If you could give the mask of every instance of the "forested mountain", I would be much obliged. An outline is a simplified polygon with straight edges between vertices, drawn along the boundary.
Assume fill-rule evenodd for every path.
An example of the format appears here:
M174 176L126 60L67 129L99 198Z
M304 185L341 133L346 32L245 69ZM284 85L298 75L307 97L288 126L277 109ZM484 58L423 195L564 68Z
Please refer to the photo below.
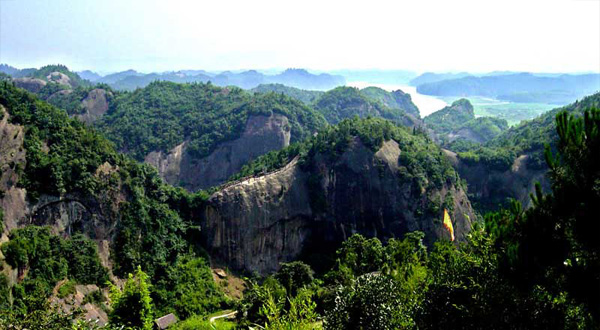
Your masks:
M318 112L322 113L329 123L335 124L344 119L356 116L361 118L372 117L379 117L387 119L409 126L415 126L418 120L413 116L409 115L407 111L412 111L414 104L406 110L399 108L391 108L386 106L377 99L370 98L368 95L357 88L351 87L338 87L321 95L315 102L313 106Z
M156 285L151 290L157 310L171 311L182 305L175 297L178 285L215 285L210 282L189 282L170 271L194 261L195 255L189 242L194 233L192 217L187 213L197 197L188 195L184 191L164 185L153 168L141 165L115 151L110 142L75 119L69 119L66 113L3 81L0 85L0 100L2 115L0 126L1 158L1 192L2 264L0 275L0 328L26 321L29 329L51 326L62 330L71 323L55 308L51 308L48 299L58 282L66 278L79 284L105 287L107 277L124 277L140 264ZM100 308L85 307L87 313ZM215 299L223 299L215 290ZM202 260L198 266L206 267ZM191 308L202 308L203 304Z
M544 155L544 145L549 144L554 151L558 137L555 120L556 115L563 111L581 117L583 110L600 107L600 93L596 93L570 105L552 110L533 120L526 121L515 127L509 129L482 145L472 145L456 142L444 146L457 153L451 156L459 173L468 182L471 200L480 206L482 210L498 208L502 204L506 205L511 197L527 206L531 205L529 195L533 190L536 182L542 182L542 187L546 190L550 189L549 183L545 176L548 169Z
M599 285L600 266L595 207L600 201L597 186L599 172L600 112L587 110L600 104L600 93L509 130L481 146L451 144L465 151L454 154L439 148L422 129L399 126L382 118L342 119L335 125L325 126L325 120L300 101L275 93L253 95L238 88L222 88L207 84L178 84L160 81L134 92L115 92L98 127L113 137L120 148L143 156L143 146L164 151L177 144L181 135L207 152L219 141L267 127L299 133L291 145L256 158L224 185L196 195L163 183L156 170L117 152L114 145L92 128L7 81L0 83L0 191L1 222L0 259L0 326L21 329L94 329L88 322L71 323L80 316L64 306L81 306L85 316L109 322L109 328L151 329L154 318L173 312L182 322L173 329L211 327L202 317L229 308L239 311L235 322L217 323L216 327L262 324L271 329L354 329L438 328L497 329L598 328L600 301L593 289ZM553 145L546 153L547 167L538 164L542 177L548 169L547 196L539 187L528 210L512 201L510 209L486 215L484 221L471 206L471 195L482 205L491 188L509 183L488 176L482 186L471 180L482 165L490 176L508 163L516 186L520 170L530 165L520 155L537 153L545 141ZM323 94L332 114L342 115L348 109L368 117L400 114L362 94L360 90L342 88ZM234 274L210 270L216 265L260 275L249 281L243 298L226 295ZM471 118L467 100L456 103ZM202 139L192 134L206 128L209 136ZM433 117L453 115L448 109ZM439 129L446 129L447 120L440 120ZM233 135L209 135L227 131ZM466 194L463 172L469 189Z
M276 75L269 75L253 70L244 71L238 73L227 71L216 74L209 73L201 70L186 70L174 72L154 73L144 74L131 70L110 74L95 81L108 84L115 89L132 91L138 88L142 88L154 81L166 81L182 83L187 82L210 82L219 86L235 86L246 89L254 88L262 84L282 84L296 88L314 90L326 90L345 84L344 77L324 73L318 74L313 74L303 69L288 69Z
M106 84L74 86L56 83L45 83L39 88L28 88L44 100L67 111L70 115L95 126L114 142L119 150L153 165L167 182L194 191L223 183L249 161L269 151L279 149L307 137L326 123L318 113L321 109L314 103L325 93L317 91L306 91L278 84L266 85L261 90L272 90L280 94L264 93L253 95L235 87L220 88L210 84L179 84L167 82L154 82L144 88L131 92L115 91ZM413 126L418 125L418 110L408 95L400 91L390 93L380 89L369 88L353 92L359 96L362 106L348 101L343 93L330 93L328 102L337 104L339 112L346 113L347 117L358 115L384 116L402 124ZM140 75L132 71L121 73L132 75L118 81L130 79L146 79L147 75ZM313 101L307 107L292 99L312 97ZM65 67L59 67L66 76L81 79ZM363 107L375 109L362 114L358 108ZM297 71L288 71L287 75L305 75ZM176 74L182 81L188 76ZM406 115L414 112L417 116ZM20 84L27 88L32 86Z
M194 190L222 183L241 168L247 161L271 150L281 148L312 135L316 130L325 125L324 118L300 102L283 95L272 93L253 95L235 87L222 88L209 84L177 84L169 82L154 82L145 88L119 95L111 108L96 126L116 144L117 148L141 160L145 159L157 167L168 182Z
M419 230L425 232L425 240L429 245L441 237L449 237L439 220L448 211L453 221L455 239L462 240L476 218L463 189L460 185L460 180L439 148L430 141L425 134L400 127L380 118L360 119L346 119L321 131L316 136L282 150L270 153L245 166L237 178L242 177L241 181L227 185L212 195L208 202L203 235L212 256L224 260L231 267L267 273L277 270L279 262L296 260L309 243L320 247L322 256L326 256L323 248L338 245L350 231L383 238L399 237L405 232ZM224 237L239 237L234 249L220 238ZM264 257L259 259L251 257L258 254Z
M508 129L508 124L505 120L491 117L482 117L476 118L474 112L472 104L466 99L461 99L452 103L452 105L444 108L425 117L424 120L428 128L432 129L437 135L443 145L459 140L465 140L470 142L481 143L488 141L497 136L504 131Z
M579 98L600 91L600 74L563 75L557 76L539 76L529 73L514 74L494 75L477 77L471 76L455 79L444 80L428 83L422 83L418 85L417 90L421 94L443 96L483 96L516 102L540 102L562 104L573 102Z
M300 101L308 105L310 105L325 92L320 91L310 90L305 90L287 86L282 84L262 84L250 90L253 92L258 93L265 93L272 92L284 94Z
M402 110L406 113L415 117L416 118L420 118L420 114L419 110L413 102L409 94L405 93L401 90L397 90L389 92L381 88L375 87L367 87L360 90L362 94L374 100L378 101L389 108L394 109L398 109Z

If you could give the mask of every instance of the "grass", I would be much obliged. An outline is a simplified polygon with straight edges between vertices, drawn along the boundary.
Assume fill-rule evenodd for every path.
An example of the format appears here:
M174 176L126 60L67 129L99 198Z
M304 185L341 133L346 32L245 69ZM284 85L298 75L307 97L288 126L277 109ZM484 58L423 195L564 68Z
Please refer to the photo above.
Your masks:
M215 330L210 323L207 316L194 316L180 322L169 328L173 330ZM217 319L214 324L217 330L232 330L236 328L236 323L221 319ZM222 312L219 312L218 315L222 314Z

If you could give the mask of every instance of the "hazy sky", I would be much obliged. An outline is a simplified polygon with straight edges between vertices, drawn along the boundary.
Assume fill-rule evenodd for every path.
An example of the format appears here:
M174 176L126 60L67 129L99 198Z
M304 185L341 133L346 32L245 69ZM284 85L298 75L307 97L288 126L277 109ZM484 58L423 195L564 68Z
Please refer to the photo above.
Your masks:
M541 71L546 72L589 71L600 72L600 0L431 0L389 1L365 0L360 2L319 0L275 1L251 0L214 0L208 1L154 0L0 0L0 62L20 67L36 67L50 63L63 63L75 70L90 69L105 72L133 68L145 72L184 69L257 69L299 67L321 70L329 70L345 68L364 69L368 68L479 72L497 70Z

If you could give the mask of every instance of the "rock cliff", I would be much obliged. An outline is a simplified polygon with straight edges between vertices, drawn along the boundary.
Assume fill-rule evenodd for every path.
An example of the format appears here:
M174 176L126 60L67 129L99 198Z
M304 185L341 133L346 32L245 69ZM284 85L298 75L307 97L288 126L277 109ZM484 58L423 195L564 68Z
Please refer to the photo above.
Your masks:
M534 192L536 182L540 182L544 191L549 191L550 184L546 176L547 168L541 169L528 166L531 156L527 154L521 155L515 159L510 169L503 171L491 170L482 164L477 164L471 165L461 161L454 152L445 149L444 152L462 178L466 180L470 197L473 202L477 202L484 209L493 209L504 204L511 198L515 199L520 202L525 208L531 206L531 202L530 193Z
M82 100L81 105L84 112L81 114L76 114L75 117L88 124L92 124L99 119L108 111L109 107L109 100L110 92L108 92L104 89L97 88L90 91L84 99Z
M324 154L316 154L308 164L301 164L297 158L281 169L262 176L249 178L227 186L212 195L204 212L202 236L210 255L235 269L265 274L277 270L280 263L293 260L306 250L317 248L321 245L337 244L355 233L382 238L400 237L407 232L418 230L426 232L426 241L430 243L437 239L450 237L441 224L443 208L432 210L430 204L440 205L445 201L449 201L451 215L457 240L462 240L476 218L466 194L459 186L446 182L439 188L427 191L416 189L411 182L401 179L399 157L402 151L395 140L387 140L378 151L374 152L355 137L346 151L334 160Z
M269 116L255 115L248 118L245 129L239 138L218 145L216 149L206 157L198 160L190 156L186 149L186 142L178 145L167 153L159 151L152 152L145 157L145 162L157 168L161 176L166 182L183 187L191 192L222 184L251 160L270 151L280 149L289 145L291 136L290 125L288 118L280 114L274 113Z

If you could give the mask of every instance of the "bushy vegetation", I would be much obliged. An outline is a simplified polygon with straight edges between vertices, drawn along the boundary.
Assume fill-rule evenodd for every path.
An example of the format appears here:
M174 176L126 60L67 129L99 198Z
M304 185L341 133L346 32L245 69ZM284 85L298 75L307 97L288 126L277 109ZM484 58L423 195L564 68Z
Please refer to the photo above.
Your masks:
M104 285L108 278L108 272L101 264L95 243L79 234L69 239L64 239L51 234L48 227L29 226L22 229L13 230L9 235L9 241L1 245L1 250L7 264L18 271L19 276L26 275L24 280L14 285L10 290L13 300L6 312L14 317L23 317L31 313L38 313L40 308L45 307L42 302L50 296L56 283L64 279L70 279L59 288L59 297L65 297L73 293L75 283Z
M600 145L600 111L592 110L579 119L562 112L557 118L558 156L554 156L550 148L546 148L553 193L545 196L539 189L533 198L534 206L525 212L517 202L513 202L511 209L490 214L486 217L485 228L476 224L465 242L458 245L442 241L435 243L430 252L422 243L423 234L417 232L408 234L402 240L392 239L383 245L378 239L354 235L338 249L336 265L322 277L304 285L298 292L311 296L316 305L305 310L324 313L323 329L430 329L449 328L472 329L591 329L599 326L600 300L596 288L600 287L600 248L595 234L600 230L594 207L600 200L597 187L600 165L597 155ZM277 315L287 315L290 304L278 304L273 302L294 299L292 293L276 279L289 277L276 274L251 290L244 300L244 321L268 326L276 323L260 311L278 309ZM309 324L313 316L299 317Z
M410 94L405 93L400 90L396 90L392 92L389 92L381 88L375 87L368 87L360 90L361 94L362 94L371 99L375 100L379 102L385 106L392 109L398 109L402 110L406 113L415 116L416 118L420 118L420 111L412 101Z
M315 101L313 105L316 110L321 113L330 124L336 124L344 119L351 118L357 116L361 118L365 118L369 116L384 118L399 123L403 123L406 119L404 110L397 108L389 108L376 99L372 99L361 92L358 88L350 87L338 87L323 94Z
M150 294L150 282L147 274L144 273L139 266L134 274L130 274L124 285L122 290L115 286L111 286L111 291L110 296L112 303L112 309L110 315L110 322L122 325L132 328L144 330L153 330L154 306Z
M33 202L43 194L58 196L79 196L83 202L96 198L100 202L104 196L122 196L118 214L104 214L114 225L112 252L113 272L122 277L134 272L140 264L153 283L151 295L159 298L168 286L173 295L188 288L212 288L214 298L179 302L191 311L208 311L221 306L222 296L215 288L207 266L197 262L191 264L188 274L181 267L184 258L194 258L198 251L189 243L197 230L192 221L192 210L197 209L205 197L204 193L192 195L182 190L165 185L154 169L147 165L142 165L116 152L109 141L77 120L69 119L66 113L42 101L9 83L0 83L0 103L9 111L11 123L22 125L25 131L24 145L27 153L26 168L20 168L19 184L27 189L27 199ZM48 308L43 302L49 295L57 282L66 278L85 284L90 283L102 285L108 280L106 271L99 262L96 244L78 233L67 240L51 234L49 228L30 226L9 233L10 241L2 245L2 250L8 264L21 271L24 279L11 287L13 300L8 313L10 318L36 313L42 308ZM177 309L176 299L154 299L157 311L172 310L184 313L183 309ZM96 174L101 164L115 170L105 176ZM84 233L94 236L93 230ZM74 225L73 230L78 231L79 227Z
M533 198L533 206L527 211L514 201L510 209L487 215L483 226L476 223L463 242L440 241L427 248L419 231L385 241L353 235L336 250L334 266L316 275L308 265L299 261L283 264L275 275L249 281L249 287L239 304L228 300L214 283L210 269L197 244L197 217L207 193L193 194L163 184L155 170L118 154L107 140L59 110L4 82L0 83L0 102L9 112L11 122L25 126L26 167L20 169L21 180L30 200L47 193L58 196L77 194L91 198L117 186L123 198L114 230L113 273L127 279L121 288L111 283L110 329L124 326L150 330L154 318L173 311L183 322L174 329L212 327L205 316L234 306L238 311L237 326L259 326L265 329L513 329L594 329L600 325L600 297L595 289L600 287L600 246L596 236L600 230L596 206L600 204L600 111L575 107L582 115L560 112L556 118L556 143L546 146L544 151L553 193L544 195L539 187ZM58 282L67 279L58 290L59 296L71 295L75 283L106 285L108 272L102 267L95 242L78 233L68 238L53 235L49 227L28 226L9 232L9 241L0 245L6 263L18 272L17 284L0 272L0 328L29 329L94 329L86 322L73 323L79 312L65 313L47 300ZM395 140L401 147L399 179L409 180L425 190L459 179L440 150L423 132L400 127L380 118L351 118L321 129L318 134L280 151L269 153L246 166L240 176L274 170L298 156L301 166L309 166L315 156L336 160L356 139L375 152L387 140ZM468 150L458 156L468 161L489 163L489 167L504 167L528 141L515 148ZM97 167L106 163L117 169L107 182L96 177ZM251 102L240 105L249 113L256 111ZM229 330L234 325L220 321L216 326ZM515 139L522 138L519 128L511 133ZM275 104L280 96L269 94Z
M25 126L25 138L24 143L27 153L27 165L23 170L23 176L19 184L27 189L29 198L36 199L39 195L44 193L60 195L69 192L79 191L88 193L93 191L99 184L94 177L95 170L104 162L114 163L123 158L114 151L112 144L98 134L86 128L84 124L76 120L69 119L67 114L63 111L39 100L33 95L6 82L1 82L0 87L0 103L9 111L11 123Z
M69 85L75 88L82 86L89 86L90 83L82 79L75 73L70 71L66 66L58 64L59 65L47 65L40 68L27 74L28 77L36 78L51 82L53 81L52 77L48 78L52 73L56 72L61 73L65 75L69 78Z
M432 129L439 134L447 134L457 129L457 128L465 123L475 119L473 107L467 99L460 99L453 102L451 106L448 106L425 117L424 120L428 127Z
M287 148L269 153L244 166L238 174L232 177L233 180L271 171L282 167L295 157L299 157L301 166L309 166L314 156L321 155L334 161L348 149L353 139L357 138L366 146L375 152L380 149L384 141L393 140L397 142L402 151L399 160L401 167L401 179L414 182L420 190L435 187L440 187L446 182L457 183L457 176L450 164L439 148L429 139L425 133L416 129L411 130L407 128L396 125L389 121L379 118L360 119L356 117L344 120L336 125L327 127L319 131L318 134L300 143L291 145Z
M300 102L281 94L271 93L253 95L235 87L220 88L208 83L179 84L167 82L153 82L145 88L116 96L111 108L98 124L99 128L115 143L118 149L125 151L138 159L143 159L149 152L157 150L167 151L187 140L188 150L193 157L200 158L209 154L219 143L238 138L244 130L248 117L252 115L263 115L268 116L274 113L285 115L290 119L291 142L299 141L307 137L325 124L323 118Z
M306 104L306 105L310 105L324 93L321 91L305 90L292 87L281 84L262 84L250 90L255 93L266 93L273 92L286 95L290 97L298 100Z

